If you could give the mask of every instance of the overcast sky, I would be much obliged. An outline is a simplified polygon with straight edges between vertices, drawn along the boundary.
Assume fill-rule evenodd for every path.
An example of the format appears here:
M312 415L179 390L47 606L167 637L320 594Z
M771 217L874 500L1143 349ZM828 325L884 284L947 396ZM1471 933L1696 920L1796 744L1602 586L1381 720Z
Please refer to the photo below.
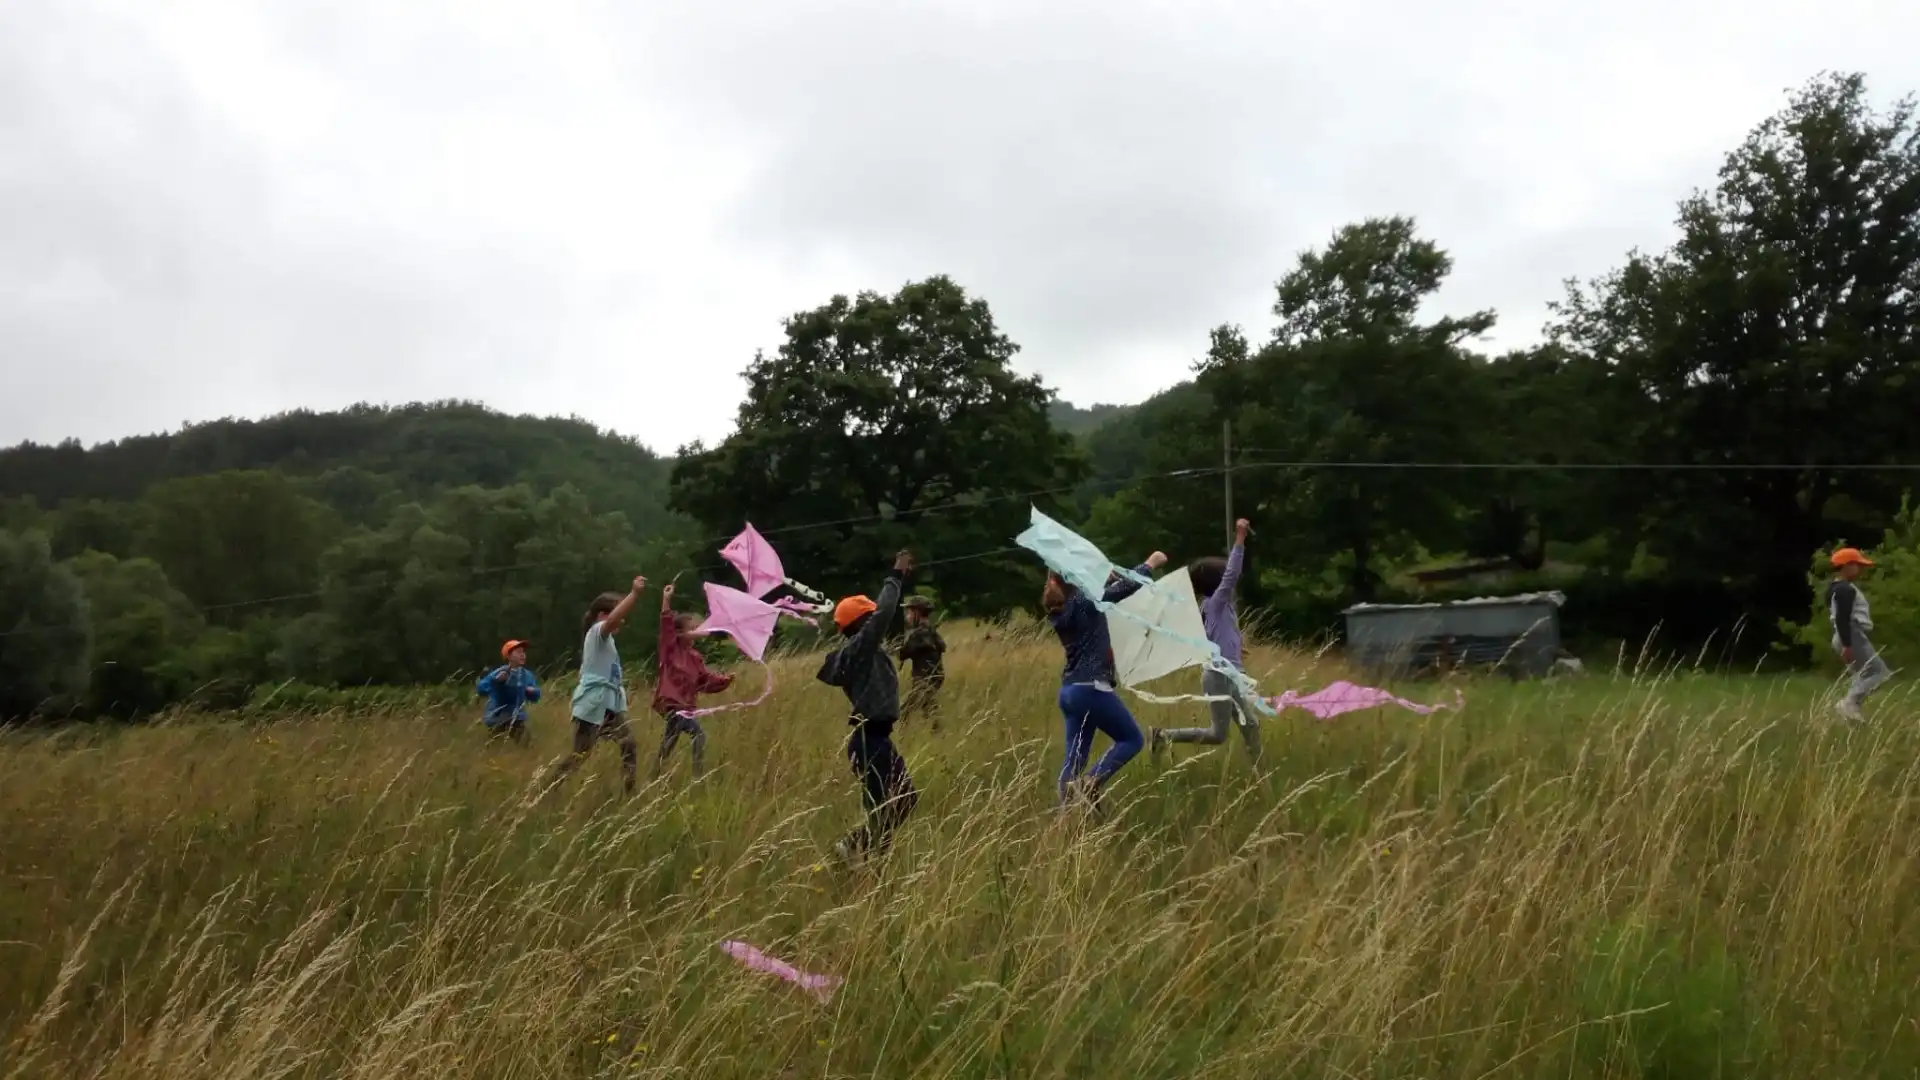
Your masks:
M462 396L515 412L576 413L663 450L729 432L753 350L778 346L783 317L833 296L945 272L989 301L1028 369L1076 403L1135 401L1184 377L1212 325L1231 320L1264 337L1273 282L1302 250L1362 216L1408 212L1456 258L1443 310L1497 309L1501 322L1488 348L1533 342L1562 279L1604 273L1629 249L1669 243L1674 206L1753 125L1820 69L1864 70L1881 99L1920 89L1920 3L1747 1L1217 3L1212 1L639 0L635 2L0 0L0 443L76 436L91 442L230 415Z

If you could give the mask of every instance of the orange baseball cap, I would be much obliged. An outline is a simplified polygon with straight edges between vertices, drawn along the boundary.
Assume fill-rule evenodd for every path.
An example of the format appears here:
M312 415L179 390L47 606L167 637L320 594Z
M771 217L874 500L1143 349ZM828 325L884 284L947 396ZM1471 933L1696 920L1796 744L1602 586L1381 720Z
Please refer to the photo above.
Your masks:
M839 601L834 608L834 620L838 628L843 631L864 616L877 610L877 604L864 594L845 598Z
M508 658L515 649L524 648L529 644L526 640L507 640L501 648L501 657L504 659Z
M1858 565L1864 567L1872 567L1876 564L1856 548L1848 547L1836 550L1832 555L1830 560L1833 567L1838 568L1850 565Z

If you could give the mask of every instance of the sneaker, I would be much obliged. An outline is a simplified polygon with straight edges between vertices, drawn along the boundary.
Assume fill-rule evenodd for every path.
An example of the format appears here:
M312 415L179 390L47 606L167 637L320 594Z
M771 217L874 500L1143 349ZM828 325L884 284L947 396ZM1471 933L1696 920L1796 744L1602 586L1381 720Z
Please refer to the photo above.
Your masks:
M1164 730L1156 727L1151 729L1149 742L1150 756L1150 761L1157 764L1162 760L1170 744L1170 742Z
M1096 817L1101 816L1100 795L1100 785L1091 777L1080 777L1068 783L1068 807L1077 806L1083 807Z
M1841 699L1836 708L1840 715L1848 721L1859 722L1864 720L1864 714L1859 704L1849 697Z
M855 849L849 837L843 837L835 843L832 850L835 857L842 865L850 867L859 861L859 854Z

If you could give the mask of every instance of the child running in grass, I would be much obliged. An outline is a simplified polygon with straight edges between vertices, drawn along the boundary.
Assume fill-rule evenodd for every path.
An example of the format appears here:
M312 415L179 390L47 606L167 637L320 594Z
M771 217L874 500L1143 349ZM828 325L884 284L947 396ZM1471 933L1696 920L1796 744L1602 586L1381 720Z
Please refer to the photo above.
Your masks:
M851 704L848 723L854 729L845 747L849 763L861 783L866 822L836 843L835 854L849 863L871 851L888 851L894 830L913 812L918 798L905 762L891 742L891 733L900 714L898 680L893 659L882 648L883 638L896 612L904 586L915 565L911 552L899 552L876 600L860 595L839 600L832 615L844 642L826 658L816 677L822 682L841 688Z
M932 601L923 596L914 596L904 603L909 629L897 649L899 659L910 664L911 684L903 709L903 718L919 715L930 718L932 731L940 731L938 694L944 683L943 655L947 645L931 622Z
M1851 721L1864 720L1863 707L1865 700L1890 677L1892 672L1869 638L1873 624L1867 599L1856 583L1863 573L1875 563L1857 548L1840 548L1829 558L1835 574L1826 594L1833 634L1832 646L1841 657L1852 677L1849 692L1837 708L1842 716Z
M510 640L502 645L501 654L505 663L480 677L476 685L476 692L489 700L481 720L491 736L504 736L521 745L527 744L527 703L540 700L540 691L536 679L525 665L527 641Z
M1050 571L1042 597L1049 621L1063 644L1065 663L1058 703L1064 719L1066 751L1058 782L1060 805L1079 799L1096 808L1101 791L1114 774L1140 751L1144 743L1140 728L1114 689L1117 678L1107 619L1094 602ZM1135 593L1141 586L1130 579L1111 576L1102 599L1113 604ZM1114 743L1090 772L1084 776L1096 731L1106 734ZM1134 572L1144 577L1165 564L1167 556L1156 551Z
M625 597L611 592L599 594L591 603L583 619L583 639L580 680L572 696L573 742L571 753L555 764L549 783L557 782L572 772L590 754L597 740L613 740L619 748L625 792L634 792L637 776L637 746L628 723L626 694L614 635L623 627L646 584L646 579L637 575Z
M1216 556L1194 561L1188 570L1196 595L1202 597L1201 612L1206 636L1237 669L1243 662L1243 646L1235 609L1235 591L1244 566L1245 542L1251 530L1247 519L1236 521L1234 545L1225 560ZM1208 702L1211 718L1211 728L1153 729L1151 743L1152 755L1157 761L1171 743L1225 744L1229 726L1239 726L1250 761L1257 764L1261 750L1257 715L1246 702L1240 685L1228 675L1210 668L1203 671L1202 694L1217 699Z
M651 773L656 777L663 771L678 739L684 734L690 737L693 775L697 778L704 774L706 735L694 714L697 696L722 692L732 684L733 676L710 671L694 642L693 631L700 621L692 614L676 614L671 607L676 588L670 583L663 591L658 642L657 679L652 702L653 710L663 718L666 729Z

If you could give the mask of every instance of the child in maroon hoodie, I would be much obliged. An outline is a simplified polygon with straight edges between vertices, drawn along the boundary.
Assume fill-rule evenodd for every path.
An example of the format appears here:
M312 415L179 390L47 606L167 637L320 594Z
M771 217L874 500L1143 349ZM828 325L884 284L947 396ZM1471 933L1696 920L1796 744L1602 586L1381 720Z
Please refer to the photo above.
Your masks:
M698 618L690 614L676 615L671 606L675 587L670 583L664 589L658 640L657 679L651 706L665 721L664 736L652 772L656 778L661 773L679 737L683 734L691 736L693 774L697 777L703 773L706 735L693 713L698 695L722 692L730 686L733 676L710 671L694 644L692 631L698 624Z

